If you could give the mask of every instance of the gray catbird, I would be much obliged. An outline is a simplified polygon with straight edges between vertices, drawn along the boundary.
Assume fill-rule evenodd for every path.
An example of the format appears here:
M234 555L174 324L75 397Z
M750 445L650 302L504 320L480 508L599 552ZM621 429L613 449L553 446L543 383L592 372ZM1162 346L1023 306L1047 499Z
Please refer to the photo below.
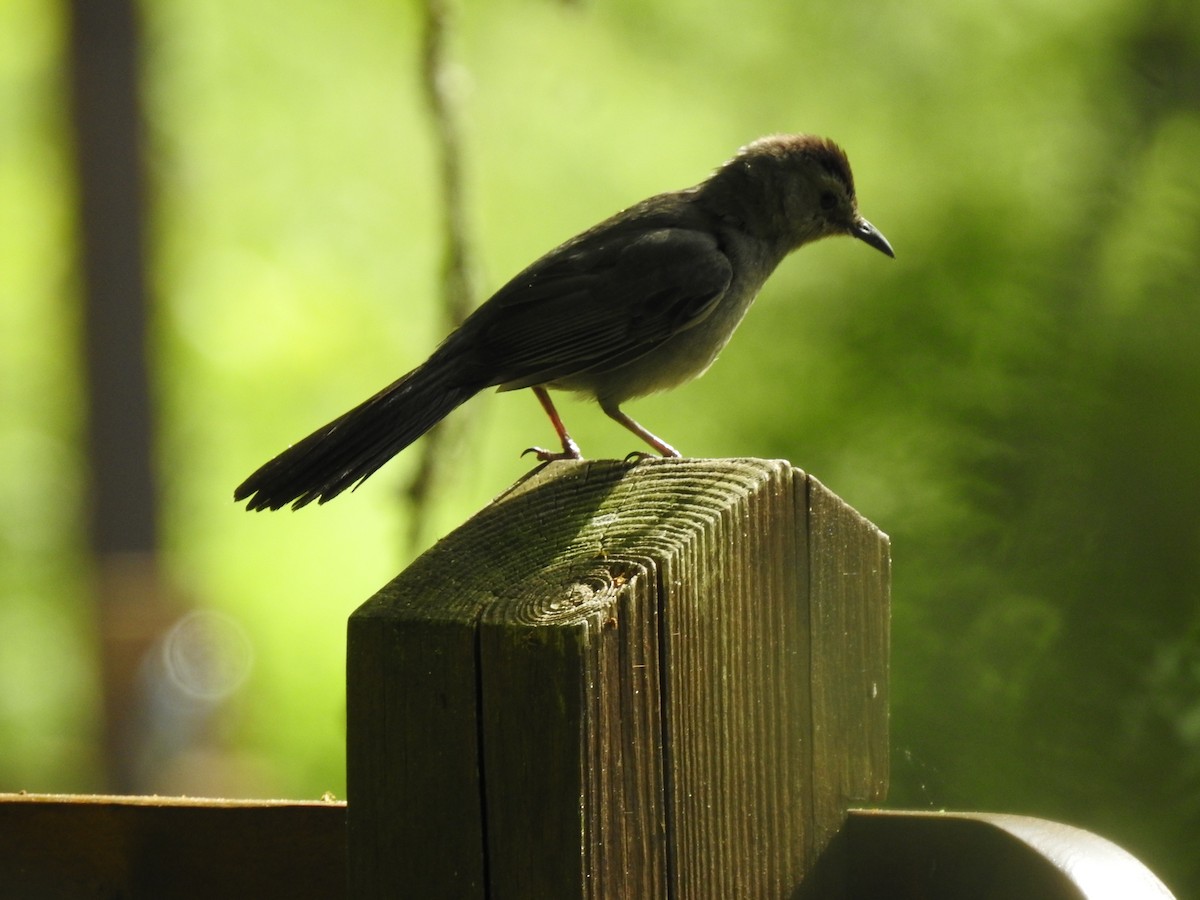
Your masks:
M565 430L546 389L570 390L594 397L604 411L666 457L680 454L619 409L624 401L678 385L704 373L727 342L766 279L787 254L809 242L832 235L848 234L893 257L893 250L883 235L858 213L851 171L845 154L833 141L805 134L764 137L746 146L698 186L654 196L617 214L550 251L514 277L452 332L425 363L266 463L237 488L234 496L251 510L323 502L362 481L467 399L485 388L532 388L550 417L561 442L561 452L532 448L540 459L581 458L580 450Z

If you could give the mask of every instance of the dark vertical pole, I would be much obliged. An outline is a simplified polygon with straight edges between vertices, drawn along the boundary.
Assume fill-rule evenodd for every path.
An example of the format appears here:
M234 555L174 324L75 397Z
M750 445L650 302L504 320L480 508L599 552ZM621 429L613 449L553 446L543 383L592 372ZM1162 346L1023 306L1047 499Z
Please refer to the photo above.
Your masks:
M134 0L70 0L70 78L80 210L81 281L84 306L87 442L90 469L89 532L96 565L102 668L105 683L107 760L110 790L135 789L132 687L141 654L157 629L158 583L154 564L157 530L152 454L152 415L147 367L146 326L147 295L143 251L144 184L141 151L141 119L138 91L138 24Z

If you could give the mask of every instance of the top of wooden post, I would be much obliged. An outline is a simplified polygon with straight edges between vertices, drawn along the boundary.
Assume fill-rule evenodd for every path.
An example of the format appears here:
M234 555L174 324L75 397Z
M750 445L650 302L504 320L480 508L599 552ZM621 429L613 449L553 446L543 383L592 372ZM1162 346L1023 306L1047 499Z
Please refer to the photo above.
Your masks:
M348 654L348 770L352 892L359 897L398 891L407 896L667 896L687 897L784 896L843 820L848 805L881 800L887 781L887 537L814 480L782 460L734 459L556 463L539 470L438 544L351 616Z

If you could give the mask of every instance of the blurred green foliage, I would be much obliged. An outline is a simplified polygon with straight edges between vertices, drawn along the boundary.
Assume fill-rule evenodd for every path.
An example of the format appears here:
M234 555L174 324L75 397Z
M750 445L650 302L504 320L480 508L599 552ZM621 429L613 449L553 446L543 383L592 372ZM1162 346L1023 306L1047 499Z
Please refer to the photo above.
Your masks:
M996 809L1063 819L1112 837L1149 863L1183 897L1200 887L1200 463L1200 6L1180 0L935 1L925 4L677 0L568 4L532 0L461 4L456 85L466 109L469 185L485 285L492 288L561 239L645 195L695 182L748 139L778 130L823 132L844 144L855 167L861 206L898 250L894 264L847 240L809 247L783 265L717 366L700 382L634 406L636 416L691 455L785 457L812 472L892 535L894 558L893 805ZM398 493L415 461L403 455L357 493L300 514L247 515L230 502L231 489L257 464L419 362L437 341L438 196L433 144L419 89L419 8L390 1L149 0L144 4L146 101L153 198L154 367L162 422L158 448L167 559L174 580L199 603L237 617L255 646L254 674L221 720L222 743L250 765L246 792L310 797L341 789L344 618L404 564L405 509ZM0 23L0 789L84 790L94 783L96 702L81 517L84 506L71 175L63 94L63 24L53 4L4 0ZM451 528L525 471L517 451L551 436L531 396L481 396L459 414L476 420L428 537ZM624 455L629 439L591 407L567 400L562 412L588 455Z

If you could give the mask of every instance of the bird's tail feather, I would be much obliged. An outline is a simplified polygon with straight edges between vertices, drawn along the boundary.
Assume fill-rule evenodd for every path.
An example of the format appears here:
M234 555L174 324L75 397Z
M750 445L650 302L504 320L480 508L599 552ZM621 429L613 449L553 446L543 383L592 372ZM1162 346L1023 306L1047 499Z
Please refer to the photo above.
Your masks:
M454 378L450 361L437 355L345 414L295 444L259 468L234 491L235 501L248 500L248 510L278 509L289 503L297 509L315 500L322 503L359 484L480 389Z

